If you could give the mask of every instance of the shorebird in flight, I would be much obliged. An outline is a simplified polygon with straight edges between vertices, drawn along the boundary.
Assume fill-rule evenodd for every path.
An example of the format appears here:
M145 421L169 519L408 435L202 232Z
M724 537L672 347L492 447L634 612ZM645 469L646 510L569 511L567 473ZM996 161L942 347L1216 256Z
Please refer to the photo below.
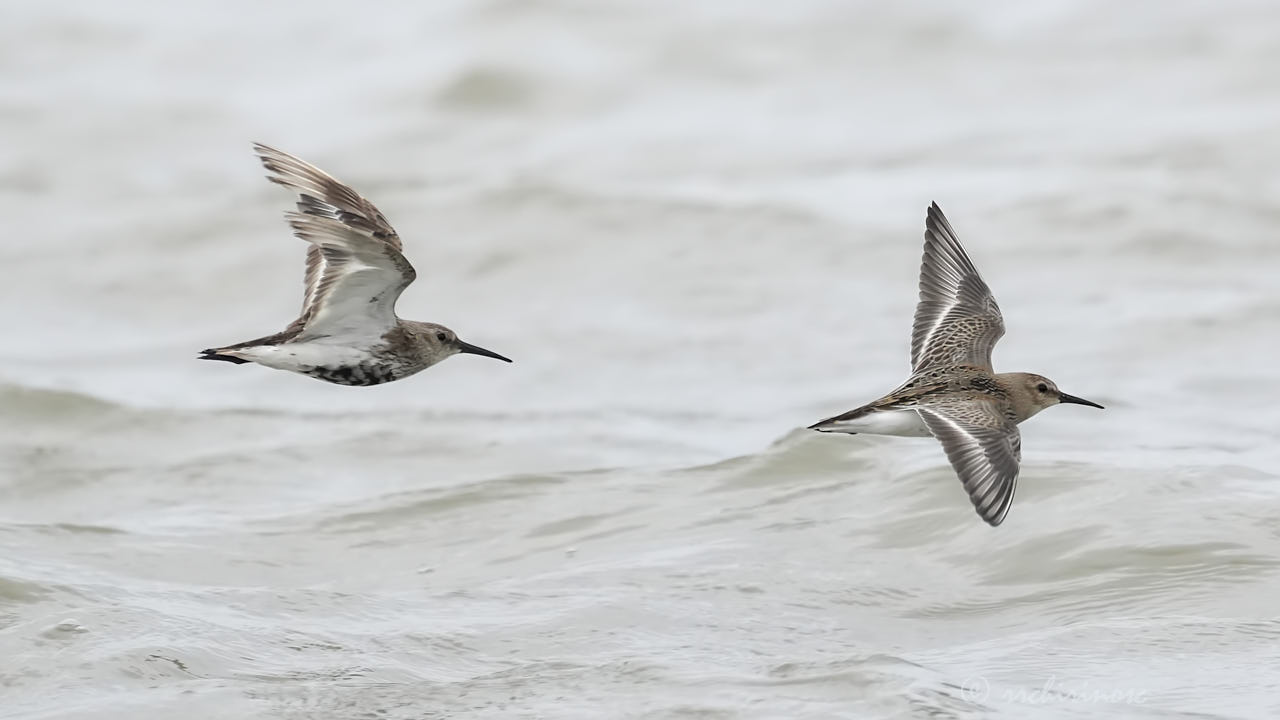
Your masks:
M883 397L861 407L814 424L810 429L826 432L935 437L940 442L980 517L992 526L1000 525L1011 507L1019 471L1021 443L1017 425L1046 408L1064 402L1103 408L1099 404L1061 392L1050 379L1031 373L994 373L991 363L991 351L1005 331L1000 309L936 202L927 212L924 252L912 336L912 374L900 387Z
M297 210L285 213L295 235L309 244L306 259L304 299L300 316L282 332L249 341L203 350L200 359L256 364L302 374L336 384L360 386L375 385L406 378L454 354L469 353L511 362L508 358L460 340L452 330L438 324L398 319L394 307L401 293L417 276L414 268L403 255L401 240L384 216L371 202L323 171L291 155L258 143L254 149L269 172L268 179L298 193Z

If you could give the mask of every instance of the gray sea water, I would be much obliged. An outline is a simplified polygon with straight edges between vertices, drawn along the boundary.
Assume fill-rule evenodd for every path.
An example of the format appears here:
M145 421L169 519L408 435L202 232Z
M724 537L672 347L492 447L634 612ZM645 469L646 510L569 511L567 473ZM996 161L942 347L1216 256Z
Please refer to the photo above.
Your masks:
M8 1L0 51L0 718L42 718L1274 718L1280 715L1280 234L1280 7L1273 2L1042 1L1017 3L520 0L280 4ZM818 435L798 428L876 397L905 377L925 206L940 202L1002 305L1009 332L995 353L997 369L1037 371L1109 409L1053 408L1024 425L1023 479L1009 519L996 530L981 524L934 441ZM300 304L303 248L279 219L290 197L264 181L249 141L262 140L317 163L374 199L399 230L421 277L399 303L402 316L444 323L516 364L461 356L401 383L349 389L263 368L196 362L196 350L277 331Z

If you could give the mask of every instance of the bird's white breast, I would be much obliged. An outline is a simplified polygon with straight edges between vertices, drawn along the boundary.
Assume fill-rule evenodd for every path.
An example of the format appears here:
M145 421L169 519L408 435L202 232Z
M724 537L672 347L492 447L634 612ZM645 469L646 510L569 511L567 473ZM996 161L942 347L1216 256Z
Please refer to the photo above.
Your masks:
M273 346L262 346L246 348L235 352L236 356L256 362L267 367L295 372L306 368L346 366L357 365L371 360L371 353L363 348L317 342L299 342Z
M927 437L932 435L916 410L893 410L889 411L873 411L856 418L833 422L817 429L828 432L860 433L881 435L915 437Z

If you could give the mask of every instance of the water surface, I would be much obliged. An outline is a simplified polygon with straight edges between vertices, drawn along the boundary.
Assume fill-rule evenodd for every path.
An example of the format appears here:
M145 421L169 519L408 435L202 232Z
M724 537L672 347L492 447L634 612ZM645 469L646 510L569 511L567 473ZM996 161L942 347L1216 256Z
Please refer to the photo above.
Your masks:
M1042 2L978 9L967 3L490 1L381 4L376 12L321 1L293 10L250 3L15 3L0 31L0 208L6 229L0 248L0 707L5 718L1274 718L1279 711L1280 379L1279 210L1279 9L1270 3ZM1000 301L1010 332L994 353L998 369L1037 371L1109 409L1054 408L1025 425L1023 480L1005 526L983 526L933 441L817 435L797 429L888 391L905 375L925 208L941 203ZM259 368L195 362L197 349L274 332L297 312L303 250L279 219L288 195L263 181L249 141L266 141L318 163L373 198L398 228L421 277L399 303L402 316L442 322L516 364L462 356L404 382L357 390Z

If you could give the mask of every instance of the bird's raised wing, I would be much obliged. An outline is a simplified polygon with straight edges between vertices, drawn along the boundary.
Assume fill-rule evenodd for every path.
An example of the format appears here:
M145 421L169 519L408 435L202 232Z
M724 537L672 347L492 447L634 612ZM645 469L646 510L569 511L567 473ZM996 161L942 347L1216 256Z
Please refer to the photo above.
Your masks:
M991 350L1005 331L1001 312L989 289L970 260L940 208L934 202L927 213L924 251L919 284L919 301L914 318L912 338L912 371L917 372L932 367L968 365L991 369Z
M291 329L308 335L359 334L381 334L395 324L394 305L401 292L415 279L417 273L401 253L402 242L385 217L371 202L328 174L301 159L262 144L255 144L255 150L269 172L268 179L298 192L297 212L285 213L295 235L311 244L307 254L303 308Z
M1016 488L1020 459L1020 433L1015 423L1001 415L993 403L983 400L967 400L960 402L919 407L917 411L935 438L940 441L949 460L961 481L980 517L990 525L997 526L1003 521L1011 505Z
M397 324L394 307L400 294L415 278L416 272L401 253L390 245L335 219L290 212L287 216L296 236L310 243L320 254L320 273L311 304L301 318L301 336L359 336L380 337Z

